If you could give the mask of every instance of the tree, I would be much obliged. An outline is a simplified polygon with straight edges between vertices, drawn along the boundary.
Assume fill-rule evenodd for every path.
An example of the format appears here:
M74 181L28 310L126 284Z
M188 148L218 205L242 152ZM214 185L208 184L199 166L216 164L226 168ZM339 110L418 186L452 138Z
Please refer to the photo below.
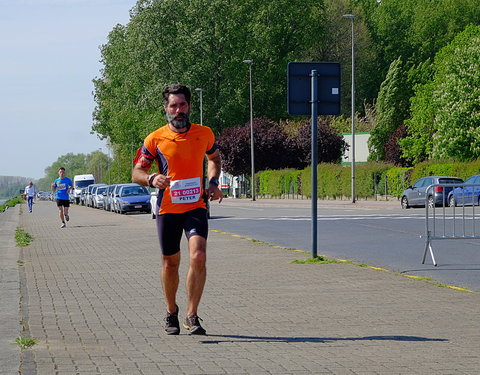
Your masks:
M283 169L288 168L302 169L311 163L311 128L309 120L304 120L297 123L287 123L282 126L266 118L255 118L253 123L254 135L255 171ZM248 123L241 127L225 128L218 140L219 145L222 156L222 169L233 175L249 174L251 170L250 147L250 124ZM318 162L338 162L345 150L346 145L341 136L335 133L326 119L319 118L318 129Z
M399 144L399 139L404 139L407 135L407 127L403 124L398 128L394 131L385 145L385 160L387 163L391 163L397 166L406 167L412 165L402 156L402 151Z
M402 124L407 114L408 109L409 91L406 85L406 79L401 59L399 58L393 61L386 77L380 88L376 108L377 121L375 126L371 133L369 141L370 155L369 160L385 160L385 145L394 131Z
M287 143L287 138L279 126L272 121L266 118L254 118L253 124L254 144L255 172L268 169L279 169L284 168L292 162L292 157L293 152L292 148L286 147ZM225 128L218 140L219 145L222 158L222 169L233 175L249 174L251 171L251 147L250 122L241 127Z
M100 151L95 151L89 154L78 154L68 153L59 157L58 159L45 169L45 177L38 180L37 185L39 190L50 191L52 182L58 177L58 171L60 167L64 167L66 170L66 176L73 180L73 176L79 174L95 174L97 179L103 175L111 162L111 159L105 154Z
M415 95L412 99L411 113L412 117L407 122L409 136L399 141L405 158L413 162L417 162L430 158L453 158L460 161L472 160L480 157L480 143L479 139L480 119L479 113L480 109L480 26L469 26L461 33L447 46L438 53L431 68L432 73L432 80L426 84L417 86Z
M435 124L436 132L434 136L434 146L432 152L433 158L453 158L460 161L470 161L480 157L480 26L469 26L461 33L447 46L441 50L436 58L435 90L433 97L434 106L437 110L435 114Z

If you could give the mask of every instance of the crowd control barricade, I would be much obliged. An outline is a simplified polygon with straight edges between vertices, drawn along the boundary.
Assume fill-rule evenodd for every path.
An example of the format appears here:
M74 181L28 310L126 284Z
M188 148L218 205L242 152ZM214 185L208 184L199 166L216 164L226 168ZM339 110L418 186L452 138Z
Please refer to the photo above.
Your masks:
M480 218L479 195L480 185L476 184L432 184L426 189L425 200L425 246L422 264L425 263L427 252L429 252L434 266L438 266L432 248L432 241L438 240L480 239L480 230L476 230L477 222ZM441 205L430 198L435 195L443 197ZM453 202L451 197L455 188L457 188L459 202L454 198Z

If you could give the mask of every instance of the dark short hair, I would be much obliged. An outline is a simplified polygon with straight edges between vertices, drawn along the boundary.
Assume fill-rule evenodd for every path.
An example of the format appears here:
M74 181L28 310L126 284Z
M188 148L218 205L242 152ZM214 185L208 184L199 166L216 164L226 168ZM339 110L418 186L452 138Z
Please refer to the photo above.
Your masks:
M168 102L170 93L171 94L183 94L188 104L190 104L191 96L191 92L189 88L187 86L179 84L173 84L165 87L162 93L162 95L166 105Z
M60 167L58 170L58 171L62 170L65 171L65 168L64 167Z

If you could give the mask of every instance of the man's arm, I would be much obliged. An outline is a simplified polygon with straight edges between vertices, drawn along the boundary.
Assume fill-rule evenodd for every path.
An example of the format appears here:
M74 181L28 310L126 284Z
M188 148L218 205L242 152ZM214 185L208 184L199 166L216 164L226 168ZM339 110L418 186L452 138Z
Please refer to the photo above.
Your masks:
M144 161L136 164L135 165L132 172L132 182L134 182L144 186L150 186L155 188L164 189L170 185L171 177L160 174L149 174L148 172L150 169L151 164Z
M207 175L209 180L209 184L207 191L208 196L210 200L219 200L219 204L223 199L223 195L219 187L215 184L210 182L211 178L217 179L217 181L220 176L221 168L221 159L220 154L218 149L213 153L207 156L208 161L207 164Z

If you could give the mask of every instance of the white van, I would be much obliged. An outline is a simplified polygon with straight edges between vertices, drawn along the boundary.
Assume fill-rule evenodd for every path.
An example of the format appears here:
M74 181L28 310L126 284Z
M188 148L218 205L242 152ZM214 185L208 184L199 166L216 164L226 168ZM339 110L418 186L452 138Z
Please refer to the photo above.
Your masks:
M76 204L79 204L80 200L80 195L82 188L83 188L95 183L95 179L93 175L91 174L86 174L82 175L75 175L73 181L73 188L74 186L73 192L71 196L73 200Z

